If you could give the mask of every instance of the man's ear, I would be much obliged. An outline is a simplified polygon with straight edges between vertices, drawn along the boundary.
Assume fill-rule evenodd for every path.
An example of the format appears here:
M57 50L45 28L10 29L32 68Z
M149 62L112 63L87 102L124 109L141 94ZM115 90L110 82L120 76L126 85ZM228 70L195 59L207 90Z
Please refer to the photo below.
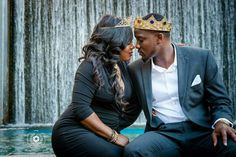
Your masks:
M159 43L164 39L164 34L163 33L155 32L155 34L154 34L156 39L156 43L160 44Z

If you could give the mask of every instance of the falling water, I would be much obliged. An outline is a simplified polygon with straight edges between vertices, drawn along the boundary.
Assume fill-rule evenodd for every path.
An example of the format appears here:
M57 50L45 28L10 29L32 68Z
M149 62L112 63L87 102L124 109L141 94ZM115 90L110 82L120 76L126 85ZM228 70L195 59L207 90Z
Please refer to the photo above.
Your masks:
M24 26L24 12L25 14L24 7L24 3L17 1L16 2L16 6L19 8L15 10L15 13L16 17L14 22L15 28L16 31L17 29L17 33L15 35L15 41L16 41L14 46L16 54L15 59L15 63L16 65L14 71L15 76L14 80L15 84L15 98L14 102L15 112L15 120L17 124L21 124L25 123L25 76L24 65L25 67L24 56L24 47L25 43L24 38L24 27L21 26Z
M173 22L173 29L172 38L174 42L180 43L180 42L211 49L214 54L221 71L224 76L224 80L235 106L236 98L236 82L235 78L236 70L235 64L236 59L235 48L235 1L227 0L158 0L132 0L128 1L124 0L115 1L111 0L34 0L29 1L19 0L14 3L13 13L14 34L13 63L14 61L13 71L14 81L13 95L9 94L12 107L13 109L11 121L17 124L52 124L64 110L70 102L71 98L74 76L76 70L79 64L78 59L81 55L81 48L86 42L94 26L102 15L107 14L111 14L123 17L130 16L142 16L151 12L157 12L164 15ZM145 123L143 114L136 123ZM139 58L136 53L133 59Z

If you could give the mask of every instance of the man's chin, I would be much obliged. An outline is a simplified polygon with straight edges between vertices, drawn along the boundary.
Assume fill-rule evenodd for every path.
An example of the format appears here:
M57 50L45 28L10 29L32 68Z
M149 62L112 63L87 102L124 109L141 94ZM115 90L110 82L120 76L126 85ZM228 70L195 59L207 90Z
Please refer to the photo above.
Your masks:
M146 58L148 57L143 57L142 55L142 58L143 62L147 62L150 58L151 57Z

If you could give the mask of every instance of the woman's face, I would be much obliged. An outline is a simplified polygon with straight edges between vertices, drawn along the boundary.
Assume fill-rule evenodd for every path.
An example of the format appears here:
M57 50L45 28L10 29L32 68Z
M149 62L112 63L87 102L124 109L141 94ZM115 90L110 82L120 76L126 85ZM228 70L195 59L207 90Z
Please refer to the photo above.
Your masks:
M120 53L120 59L123 61L129 61L131 59L133 51L132 53L133 48L134 50L134 45L132 43L132 42L128 44Z

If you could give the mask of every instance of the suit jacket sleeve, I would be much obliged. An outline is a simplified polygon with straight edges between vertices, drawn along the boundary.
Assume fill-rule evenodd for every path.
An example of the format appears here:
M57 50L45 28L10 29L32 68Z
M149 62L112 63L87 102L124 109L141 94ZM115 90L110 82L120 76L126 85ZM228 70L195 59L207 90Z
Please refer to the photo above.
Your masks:
M215 60L211 53L208 53L206 66L205 73L206 75L205 80L206 104L207 102L210 106L210 110L212 119L212 125L217 119L221 118L225 118L232 122L233 120L232 109L232 105L224 85L222 77L220 76L218 68Z

